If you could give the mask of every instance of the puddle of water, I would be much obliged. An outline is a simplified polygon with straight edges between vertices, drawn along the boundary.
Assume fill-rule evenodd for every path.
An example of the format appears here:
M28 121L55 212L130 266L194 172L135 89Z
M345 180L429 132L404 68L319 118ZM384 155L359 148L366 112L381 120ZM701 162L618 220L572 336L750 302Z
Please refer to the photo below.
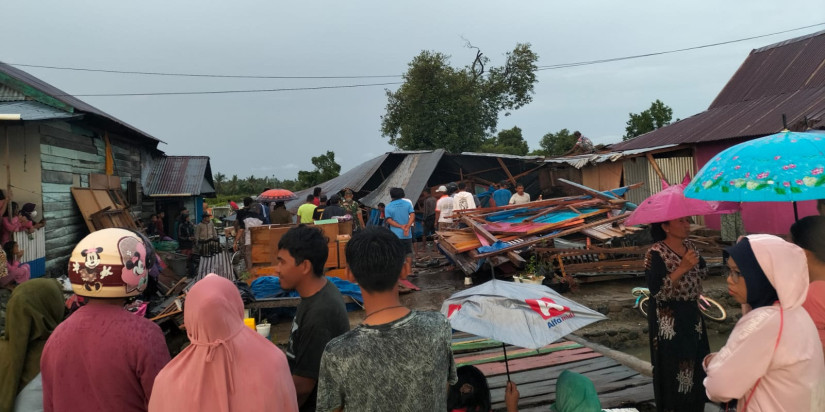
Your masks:
M720 334L714 331L709 331L708 334L709 343L711 352L718 352L726 342L729 334ZM650 361L650 349L648 344L643 346L640 346L623 349L621 351L648 362Z

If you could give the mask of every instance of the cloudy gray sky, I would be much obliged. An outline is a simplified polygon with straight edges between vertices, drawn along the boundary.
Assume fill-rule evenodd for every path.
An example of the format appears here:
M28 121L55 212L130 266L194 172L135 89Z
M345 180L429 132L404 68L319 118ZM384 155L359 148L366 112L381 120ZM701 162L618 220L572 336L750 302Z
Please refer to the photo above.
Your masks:
M147 0L137 2L4 0L0 6L0 60L9 63L161 72L282 76L334 76L401 75L420 50L435 50L451 55L454 67L471 63L475 52L464 47L466 38L490 57L493 65L501 65L504 54L520 42L530 42L541 66L657 52L732 40L825 22L823 0L688 1L486 1L241 1L231 2ZM210 155L213 171L243 177L251 175L294 179L298 170L312 170L310 158L331 149L345 170L392 148L380 134L380 120L386 101L384 86L345 89L181 96L85 97L80 98L168 143L160 148L171 155ZM658 98L674 109L674 117L683 118L704 110L753 48L825 29L825 25L785 34L687 52L596 65L539 71L533 103L500 120L499 129L520 126L532 150L544 134L565 128L579 130L599 144L620 141L629 112L641 112ZM20 67L71 94L91 94L268 89L393 82L401 79L223 79L89 73Z

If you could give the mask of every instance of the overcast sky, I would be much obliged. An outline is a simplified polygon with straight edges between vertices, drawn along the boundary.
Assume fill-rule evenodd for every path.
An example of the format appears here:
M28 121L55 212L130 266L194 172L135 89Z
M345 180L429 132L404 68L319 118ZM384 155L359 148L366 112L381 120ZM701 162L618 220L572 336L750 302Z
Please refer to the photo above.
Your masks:
M504 54L520 42L530 42L541 66L617 57L684 48L754 36L825 22L823 0L687 1L443 1L238 1L234 2L146 0L137 2L4 0L0 5L0 60L9 63L160 72L278 76L335 76L400 75L406 71L408 62L423 49L451 54L453 67L470 64L476 52L464 47L466 38L490 57L492 65L502 65ZM170 155L210 155L214 173L294 178L299 170L312 170L310 158L331 149L344 171L392 148L380 134L380 119L386 104L385 88L396 85L344 89L184 96L79 97L98 108L166 142L159 147ZM658 98L674 109L674 118L685 118L705 109L752 49L825 29L820 26L784 34L687 52L596 65L539 71L533 103L500 120L498 130L520 126L532 151L544 134L566 128L580 131L598 144L620 141L629 112L640 112ZM89 73L20 67L63 90L75 94L267 89L396 82L398 78L336 79L220 79Z

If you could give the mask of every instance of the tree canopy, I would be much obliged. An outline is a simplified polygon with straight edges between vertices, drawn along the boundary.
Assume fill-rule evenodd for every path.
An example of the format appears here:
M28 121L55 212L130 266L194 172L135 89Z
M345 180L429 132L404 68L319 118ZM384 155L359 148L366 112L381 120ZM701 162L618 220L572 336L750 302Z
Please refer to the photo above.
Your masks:
M256 177L252 175L246 178L239 178L236 174L229 178L223 173L218 172L213 175L217 197L212 203L220 204L230 200L237 200L246 196L256 196L269 188L278 188L290 190L294 192L313 187L340 175L341 166L336 163L334 152L328 151L325 153L310 159L315 168L311 171L298 171L298 179L280 179L273 177Z
M515 126L513 128L500 131L497 136L485 140L479 151L485 153L493 153L517 155L526 155L529 150L528 143L523 139L522 131L519 127Z
M627 141L636 137L667 125L671 123L673 110L658 99L651 104L649 109L645 110L638 114L629 113L630 118L627 122L626 133L623 137L623 141Z
M532 154L544 156L560 156L570 151L575 145L577 141L577 137L567 129L565 128L555 133L548 133L543 136L540 142L540 149L533 152Z
M537 56L530 48L530 44L518 44L511 52L506 53L506 63L502 66L485 69L490 60L479 51L471 65L461 68L455 68L449 65L449 56L435 51L423 51L410 62L408 71L404 75L404 82L395 92L387 90L386 114L381 117L381 133L391 144L402 150L428 150L443 148L450 152L477 151L495 130L500 114L509 115L510 110L515 110L531 102L537 80L535 75Z
M311 158L311 162L316 168L311 171L298 171L298 186L302 189L312 187L336 177L340 175L341 166L335 162L335 155L333 151L327 151L327 153Z

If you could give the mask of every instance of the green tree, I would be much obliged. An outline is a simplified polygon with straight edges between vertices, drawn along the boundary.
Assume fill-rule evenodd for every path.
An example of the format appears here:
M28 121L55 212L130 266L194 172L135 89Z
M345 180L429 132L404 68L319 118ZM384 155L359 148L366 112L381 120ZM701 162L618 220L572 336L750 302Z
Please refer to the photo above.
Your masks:
M391 144L402 150L427 150L443 148L452 153L478 150L495 129L500 114L509 115L511 110L515 110L531 102L534 91L537 55L531 51L529 44L518 44L506 57L506 64L484 70L489 61L479 50L472 65L459 69L449 66L449 56L437 52L423 51L411 61L403 83L396 92L386 90L387 99L386 114L381 117L381 133Z
M641 135L670 124L673 112L672 109L658 99L651 104L649 109L645 110L638 114L629 113L630 118L627 122L626 127L626 133L623 137L623 141L629 140Z
M223 174L219 172L213 175L213 180L215 184L215 190L216 194L221 195L219 194L224 194L225 190L224 185L226 182L226 175Z
M555 133L548 133L543 136L540 142L540 149L533 152L530 154L546 156L560 156L570 151L575 145L577 141L577 137L567 129L565 128Z
M315 166L315 170L311 171L298 171L298 186L302 189L312 187L336 177L340 174L341 166L335 162L335 154L331 151L325 152L327 153L311 158L311 162Z
M517 155L526 155L529 150L528 144L524 139L522 135L522 130L516 126L512 128L500 131L496 137L487 139L482 145L479 151L485 153L493 153Z

